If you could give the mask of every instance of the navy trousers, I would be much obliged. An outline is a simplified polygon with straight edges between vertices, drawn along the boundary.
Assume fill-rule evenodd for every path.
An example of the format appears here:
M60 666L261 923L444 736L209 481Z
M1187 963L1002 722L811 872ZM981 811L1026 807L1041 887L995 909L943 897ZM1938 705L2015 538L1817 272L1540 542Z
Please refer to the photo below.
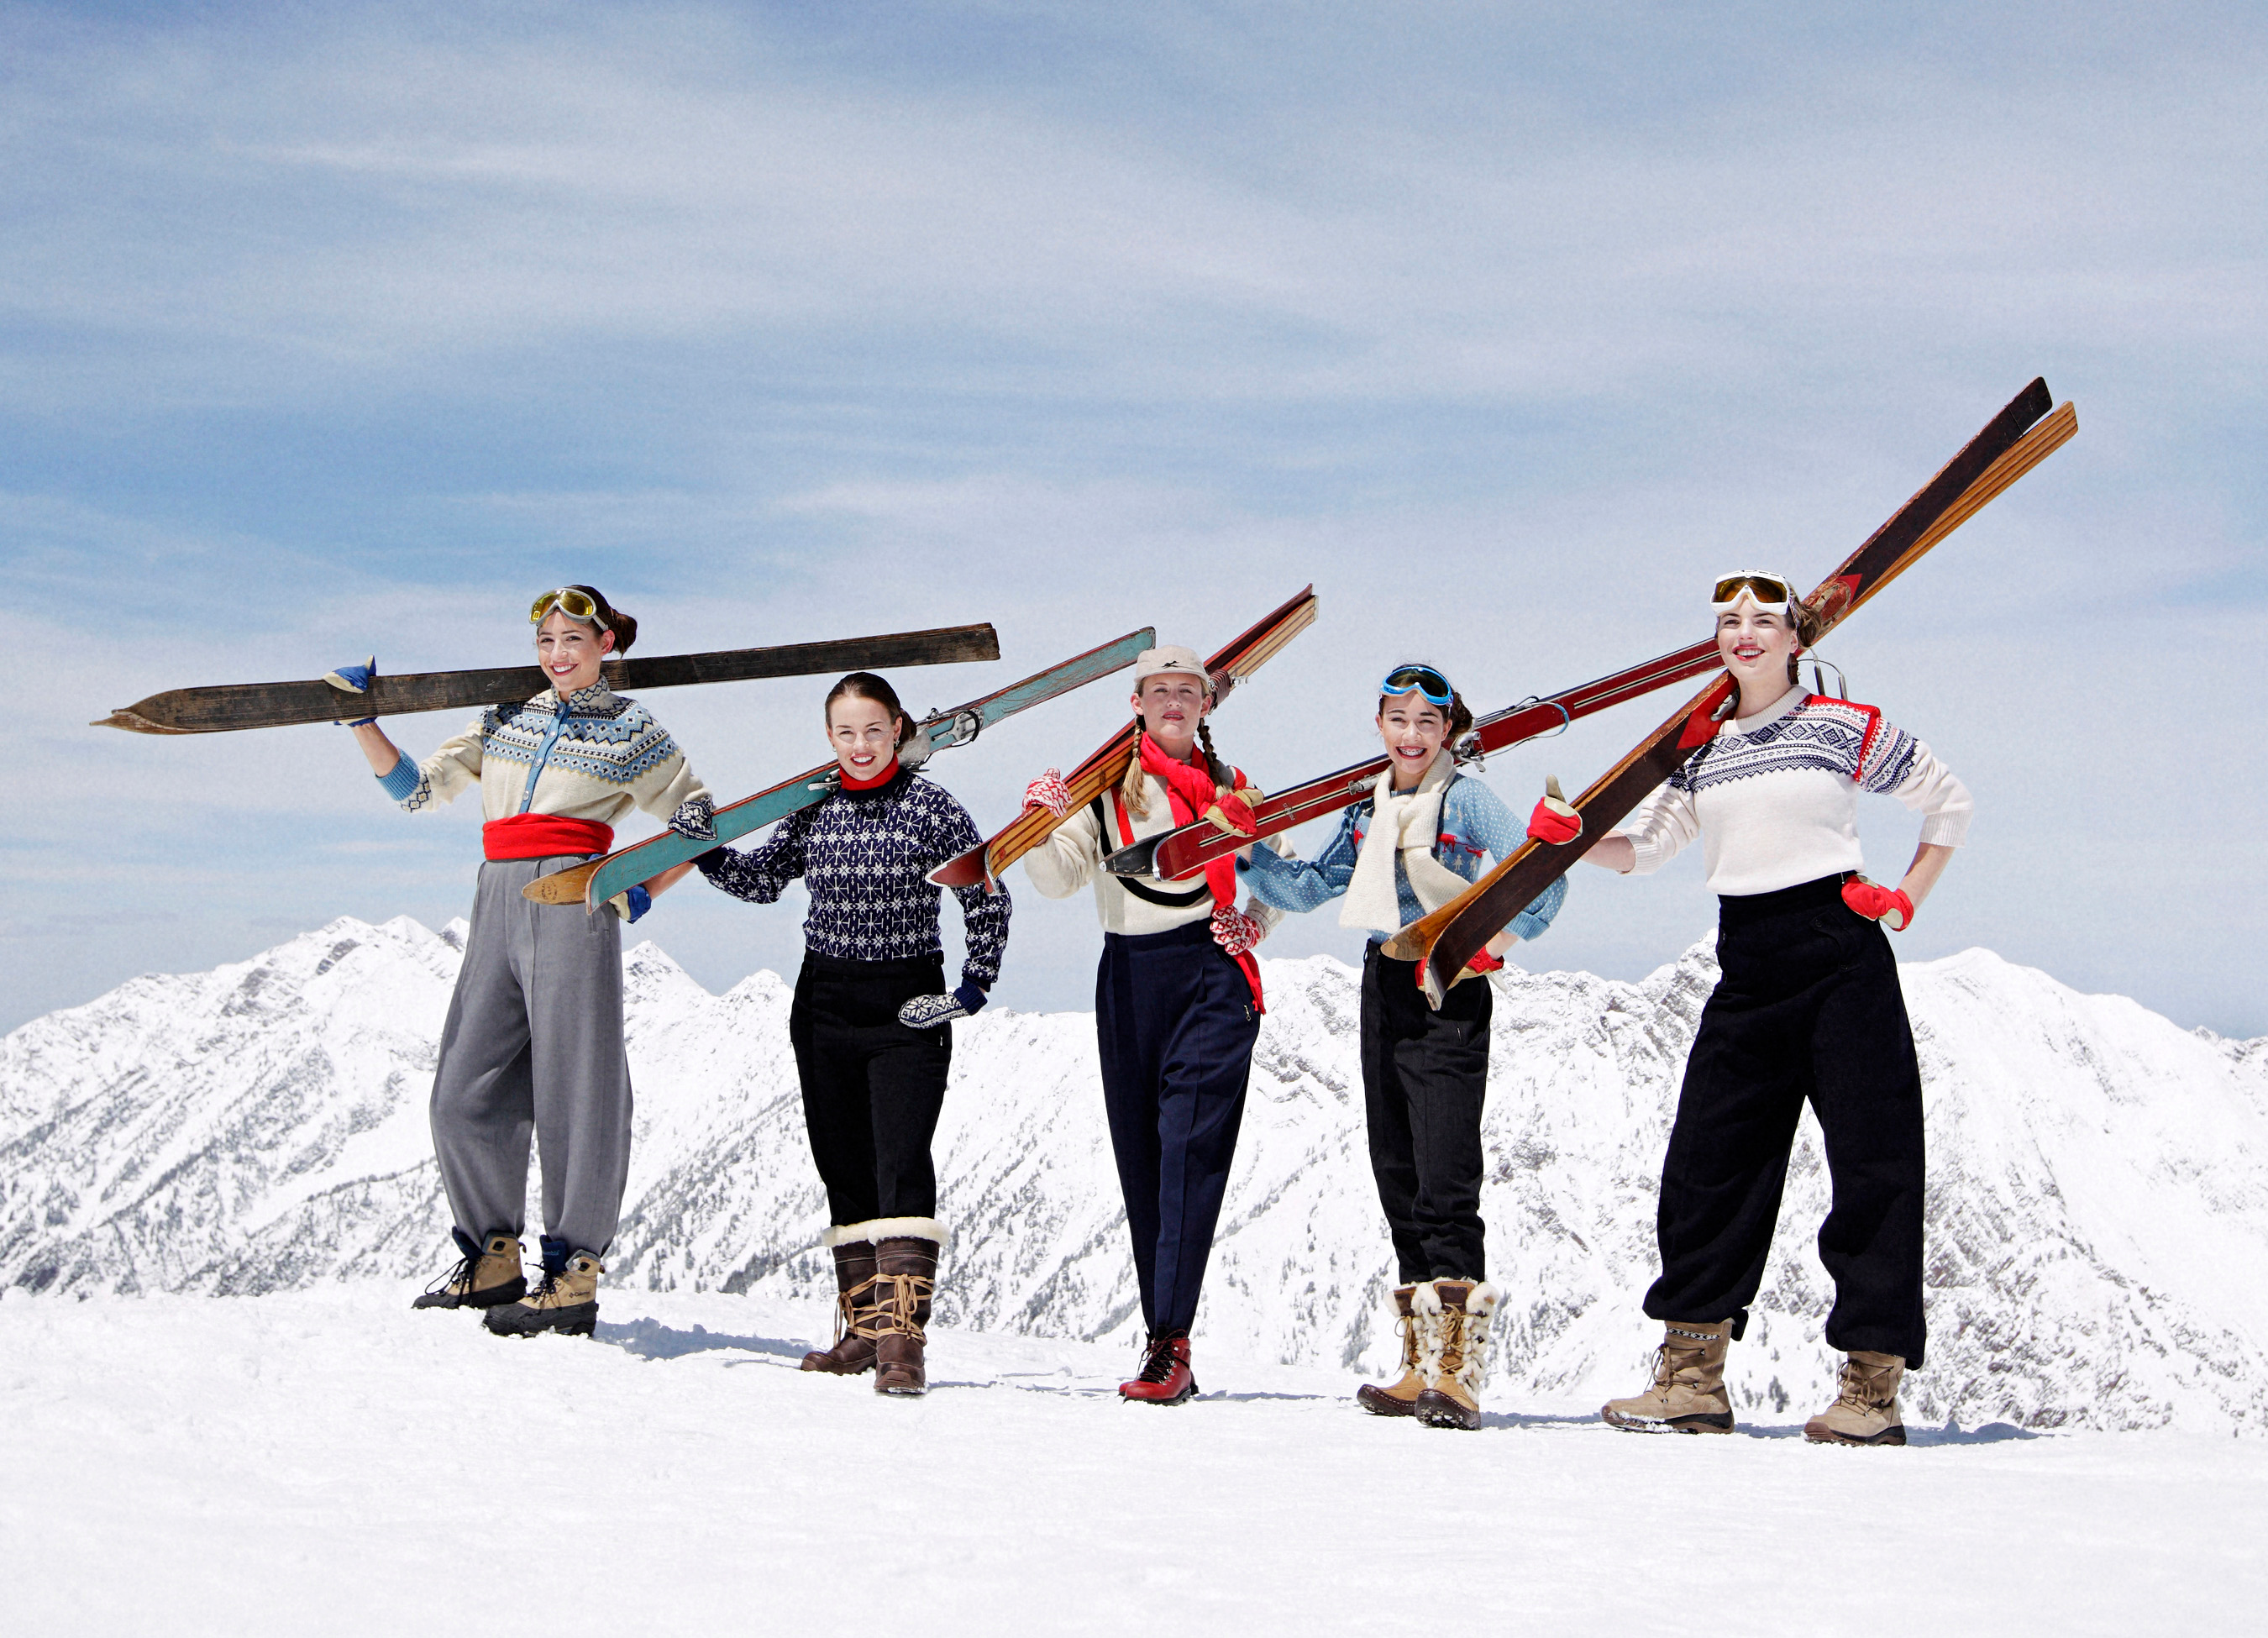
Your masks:
M1900 1354L1911 1368L1924 1363L1923 1212L1926 1181L1922 1099L1918 1062L1893 956L1882 929L1842 904L1839 878L1829 877L1773 893L1721 898L1719 983L1705 1007L1688 1062L1664 1166L1656 1231L1663 1270L1643 1305L1648 1316L1670 1322L1734 1320L1738 1337L1765 1269L1799 1115L1808 1098L1821 1123L1833 1204L1817 1237L1820 1257L1837 1291L1824 1332L1831 1347Z
M1106 934L1097 984L1096 1015L1105 1105L1124 1201L1145 1321L1151 1336L1190 1329L1241 1124L1259 1017L1242 970L1213 941L1209 919L1159 934Z

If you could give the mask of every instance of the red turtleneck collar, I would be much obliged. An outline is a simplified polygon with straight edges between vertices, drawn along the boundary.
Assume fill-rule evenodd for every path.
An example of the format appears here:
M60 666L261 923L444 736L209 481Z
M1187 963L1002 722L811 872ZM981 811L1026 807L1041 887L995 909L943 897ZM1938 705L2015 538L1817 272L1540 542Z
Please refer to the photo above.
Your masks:
M880 773L870 778L861 779L852 775L848 769L838 763L838 776L841 788L845 791L862 792L876 790L890 782L900 771L900 765L894 757Z

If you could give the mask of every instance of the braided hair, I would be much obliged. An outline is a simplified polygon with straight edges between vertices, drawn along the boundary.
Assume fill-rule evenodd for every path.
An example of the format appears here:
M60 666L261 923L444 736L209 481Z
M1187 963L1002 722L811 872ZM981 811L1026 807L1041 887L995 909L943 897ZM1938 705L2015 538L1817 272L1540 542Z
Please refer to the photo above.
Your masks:
M1146 817L1148 812L1145 775L1139 753L1140 737L1148 731L1138 717L1137 742L1119 786L1120 798L1134 818ZM1230 770L1219 757L1212 742L1209 720L1200 718L1197 732L1197 744L1209 776L1217 789L1234 785ZM1206 695L1209 702L1215 697L1209 677Z

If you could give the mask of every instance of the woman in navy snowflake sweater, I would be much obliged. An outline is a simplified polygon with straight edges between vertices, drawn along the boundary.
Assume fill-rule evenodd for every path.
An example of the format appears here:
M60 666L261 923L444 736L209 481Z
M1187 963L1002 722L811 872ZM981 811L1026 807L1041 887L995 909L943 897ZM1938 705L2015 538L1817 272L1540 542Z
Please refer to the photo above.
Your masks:
M1609 1402L1602 1416L1622 1428L1727 1433L1734 1423L1722 1375L1728 1342L1740 1337L1764 1274L1798 1118L1808 1099L1822 1129L1834 1202L1817 1243L1837 1294L1824 1328L1830 1345L1848 1354L1836 1404L1805 1427L1815 1442L1904 1444L1896 1394L1903 1371L1924 1361L1923 1208L1926 1184L1921 1081L1894 958L1881 927L1905 928L1967 833L1970 793L1922 743L1867 706L1807 693L1795 684L1795 658L1817 635L1817 620L1783 576L1742 572L1719 580L1713 595L1719 651L1739 690L1734 715L1587 859L1623 873L1650 873L1698 837L1720 905L1719 980L1704 1009L1690 1051L1664 1165L1656 1224L1662 1273L1646 1296L1646 1313L1666 1323L1653 1383L1638 1396ZM1917 852L1899 889L1885 889L1861 877L1856 804L1861 791L1892 796L1925 816Z
M1005 889L958 889L967 940L961 985L946 992L939 928L940 892L926 873L983 840L958 801L897 761L912 727L890 684L869 673L852 673L828 694L824 716L841 786L831 796L784 819L762 845L745 853L718 848L697 861L709 882L741 899L770 904L799 876L811 896L790 1025L811 1147L828 1193L841 1324L834 1347L806 1355L803 1369L846 1375L875 1369L877 1392L915 1396L925 1391L924 1337L944 1231L930 1146L942 1108L951 1056L950 1021L979 1011L998 974L1012 907Z

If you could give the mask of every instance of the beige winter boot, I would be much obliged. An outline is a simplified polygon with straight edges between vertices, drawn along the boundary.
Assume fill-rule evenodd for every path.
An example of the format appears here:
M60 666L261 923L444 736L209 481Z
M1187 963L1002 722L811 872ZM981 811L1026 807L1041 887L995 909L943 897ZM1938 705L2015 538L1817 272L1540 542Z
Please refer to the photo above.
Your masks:
M1906 1438L1896 1397L1906 1363L1902 1356L1866 1351L1852 1351L1840 1372L1838 1397L1826 1411L1806 1422L1804 1435L1811 1442L1860 1445L1905 1445Z
M1612 1426L1635 1430L1693 1433L1731 1433L1735 1424L1723 1382L1724 1365L1733 1324L1728 1319L1710 1324L1666 1323L1664 1340L1658 1349L1653 1385L1638 1396L1609 1401L1600 1416Z
M490 1234L483 1242L475 1242L459 1229L452 1232L462 1256L455 1269L413 1301L413 1309L490 1308L519 1300L527 1286L521 1267L521 1245L516 1237L504 1230Z
M1492 1284L1437 1280L1419 1285L1413 1292L1412 1307L1418 1330L1419 1370L1426 1383L1413 1405L1414 1414L1428 1426L1473 1430L1482 1426L1477 1395L1491 1323L1500 1294Z
M570 1255L563 1269L556 1273L547 1269L537 1287L519 1302L490 1310L483 1322L489 1332L500 1336L530 1336L549 1332L573 1336L588 1336L593 1333L598 1310L595 1288L604 1267L598 1258L585 1251Z
M1395 1288L1393 1297L1403 1342L1402 1357L1403 1374L1398 1381L1388 1386L1365 1383L1358 1390L1358 1402L1371 1413L1383 1416L1405 1417L1413 1413L1416 1402L1426 1382L1419 1368L1417 1329L1412 1311L1413 1285Z

